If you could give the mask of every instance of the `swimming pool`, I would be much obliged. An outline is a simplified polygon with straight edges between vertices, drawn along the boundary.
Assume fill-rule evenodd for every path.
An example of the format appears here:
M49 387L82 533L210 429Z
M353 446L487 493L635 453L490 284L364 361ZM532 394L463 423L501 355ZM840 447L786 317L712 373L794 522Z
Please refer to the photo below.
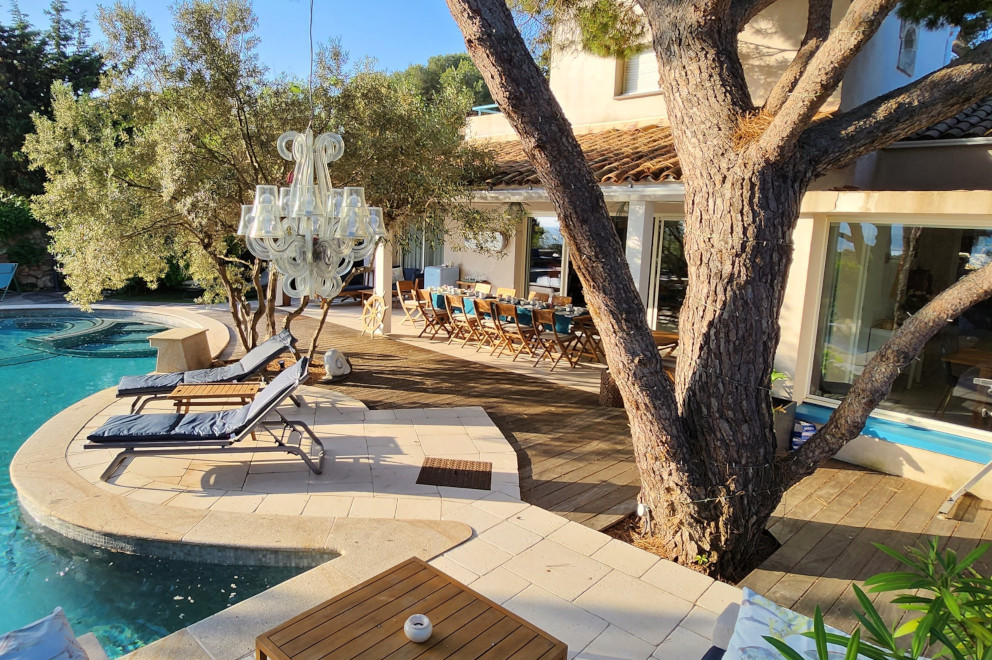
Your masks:
M0 633L20 627L51 612L55 606L63 606L77 634L94 631L111 657L121 655L212 614L279 583L304 570L299 568L226 566L133 556L92 548L36 528L22 517L7 469L19 446L51 416L86 396L116 384L122 375L144 373L154 369L154 357L135 357L147 352L147 335L162 327L115 319L115 327L80 315L0 318L0 400L7 408L0 441ZM84 335L67 341L42 342L42 337L63 336L77 331Z

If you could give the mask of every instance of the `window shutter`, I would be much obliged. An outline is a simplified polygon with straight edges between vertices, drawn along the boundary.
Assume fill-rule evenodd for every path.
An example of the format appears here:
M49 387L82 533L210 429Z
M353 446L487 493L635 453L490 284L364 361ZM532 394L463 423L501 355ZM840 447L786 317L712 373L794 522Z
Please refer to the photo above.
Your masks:
M659 90L659 73L657 61L654 51L648 48L627 60L625 64L623 94L632 94L655 91Z

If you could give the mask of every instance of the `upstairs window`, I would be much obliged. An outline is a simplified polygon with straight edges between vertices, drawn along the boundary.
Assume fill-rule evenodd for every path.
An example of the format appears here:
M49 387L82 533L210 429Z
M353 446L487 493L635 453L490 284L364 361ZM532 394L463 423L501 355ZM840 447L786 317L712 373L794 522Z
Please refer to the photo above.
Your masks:
M620 92L624 95L659 91L659 70L656 56L653 50L649 47L625 61L622 90Z
M915 24L902 20L900 27L900 47L897 64L897 69L911 77L914 73L917 55L918 37L918 28Z

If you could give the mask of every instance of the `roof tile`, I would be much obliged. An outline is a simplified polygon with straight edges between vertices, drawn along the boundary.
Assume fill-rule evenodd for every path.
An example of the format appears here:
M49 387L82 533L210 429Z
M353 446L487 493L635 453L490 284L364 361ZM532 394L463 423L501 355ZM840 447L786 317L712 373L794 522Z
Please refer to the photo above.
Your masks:
M939 122L910 136L906 140L911 141L968 138L992 137L992 96L988 96L954 116Z
M622 130L616 129L578 135L576 137L597 180L600 184L637 183L681 180L681 168L675 151L670 128L666 126L648 126L639 128ZM498 173L485 182L494 187L511 186L541 185L536 171L524 155L520 140L492 143Z

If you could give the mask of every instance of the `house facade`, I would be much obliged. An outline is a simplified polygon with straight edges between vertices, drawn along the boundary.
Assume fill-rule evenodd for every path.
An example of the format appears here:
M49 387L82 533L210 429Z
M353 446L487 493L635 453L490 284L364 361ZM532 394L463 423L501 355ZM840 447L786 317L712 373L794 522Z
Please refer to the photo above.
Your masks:
M789 377L774 383L777 395L799 402L798 418L822 424L874 353L902 322L959 277L992 259L992 104L991 100L815 182L804 199L794 238L794 257L780 320L782 335L775 367ZM687 278L682 246L683 185L657 83L657 66L649 48L626 62L573 51L555 53L549 81L601 185L618 232L625 245L627 261L653 328L676 330ZM844 460L954 489L992 455L992 302L975 306L932 340L899 378L861 435L837 456ZM469 137L493 142L500 171L474 199L485 208L521 204L528 219L518 227L500 259L477 254L452 237L433 258L460 266L462 279L488 280L496 286L515 287L519 296L538 291L569 295L581 303L581 284L571 268L553 208L513 132L501 114L482 114L469 120ZM824 111L844 110L918 78L950 61L954 29L928 30L891 16L859 56ZM746 73L758 103L794 55L804 33L806 3L785 0L758 16L741 36ZM992 497L991 477L973 490L982 497ZM835 3L836 21L848 3Z

